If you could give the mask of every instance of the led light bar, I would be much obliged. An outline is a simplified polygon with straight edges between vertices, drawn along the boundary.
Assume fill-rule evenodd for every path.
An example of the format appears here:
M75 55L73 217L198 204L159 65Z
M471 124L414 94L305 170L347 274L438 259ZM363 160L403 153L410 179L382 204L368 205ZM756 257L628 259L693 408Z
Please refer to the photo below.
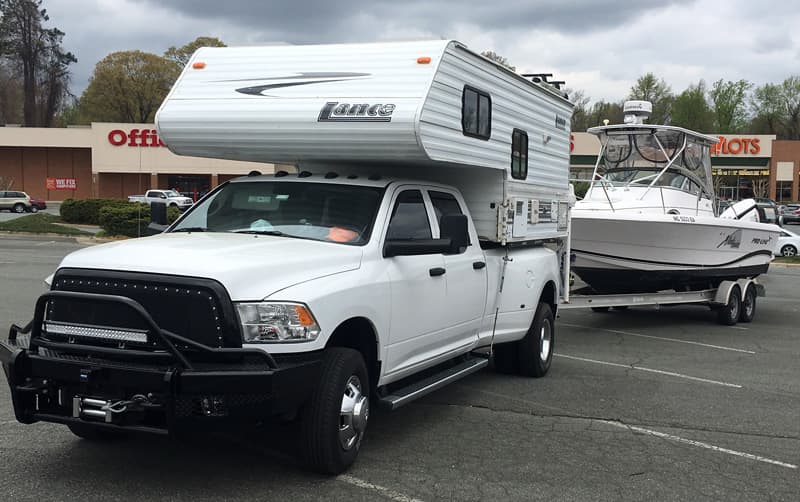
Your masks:
M49 322L44 322L44 329L46 333L85 338L101 339L119 342L147 343L147 332L140 330L126 330L73 325Z

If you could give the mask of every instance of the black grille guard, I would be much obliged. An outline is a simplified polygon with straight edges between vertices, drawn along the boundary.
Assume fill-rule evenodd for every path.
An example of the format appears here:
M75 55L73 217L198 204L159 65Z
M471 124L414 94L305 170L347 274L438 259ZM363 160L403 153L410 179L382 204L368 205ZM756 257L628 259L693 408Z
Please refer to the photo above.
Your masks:
M23 327L12 324L9 331L9 342L15 342L19 334L31 333L29 350L37 353L38 347L76 354L89 354L99 356L109 356L165 362L170 361L185 369L194 369L188 357L173 342L183 344L209 356L221 358L233 356L248 356L262 360L272 369L277 369L278 365L269 353L257 349L237 348L222 348L210 347L159 327L145 308L138 302L125 296L67 291L50 291L43 294L37 299L33 320ZM107 303L121 304L135 312L148 326L148 334L154 336L161 344L165 352L125 349L49 341L42 338L42 331L45 320L45 312L48 301L60 298Z

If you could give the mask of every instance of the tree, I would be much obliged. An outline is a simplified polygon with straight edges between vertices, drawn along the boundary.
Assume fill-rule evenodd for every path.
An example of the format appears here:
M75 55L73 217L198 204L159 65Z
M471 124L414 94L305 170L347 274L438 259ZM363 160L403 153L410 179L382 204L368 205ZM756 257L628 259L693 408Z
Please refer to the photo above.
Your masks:
M504 57L491 50L481 52L481 55L511 70L512 71L516 71L516 67L510 64L508 60Z
M595 103L590 110L587 119L587 128L602 125L607 119L609 124L619 124L623 122L623 108L621 103L606 102L601 100Z
M580 90L576 90L566 89L565 92L569 97L574 106L571 122L571 130L581 132L585 131L591 126L589 123L589 111L587 108L590 98L584 94L584 91Z
M747 92L752 85L747 80L731 81L725 82L721 79L714 83L709 93L715 118L715 124L716 132L723 134L738 133L744 130L747 120L747 111L746 104Z
M23 125L28 126L51 126L55 115L64 99L68 96L69 65L78 61L72 53L64 51L61 45L64 33L56 28L45 28L41 25L49 20L46 10L41 8L42 0L0 0L0 12L2 16L0 23L0 55L6 58L21 70L23 99Z
M7 61L0 60L0 124L18 124L22 123L22 84L16 73Z
M752 133L783 135L785 126L787 121L787 112L783 98L782 86L768 83L760 87L755 88L750 99L750 107L753 115L749 129Z
M800 139L800 76L791 76L785 80L781 85L782 97L786 113L785 122L785 139L794 140Z
M111 53L97 64L89 83L81 98L80 107L80 118L83 123L94 121L141 123L149 123L153 121L156 112L178 75L180 70L174 62L157 55L140 51L123 51Z
M655 124L669 124L671 119L671 108L674 98L671 89L663 79L657 79L653 73L647 73L639 78L636 83L631 89L627 99L632 100L642 100L651 102L653 106L653 110L649 122Z
M201 36L179 48L172 46L163 54L165 58L173 62L182 69L187 63L196 50L202 47L226 47L225 43L215 37L207 37Z
M705 83L701 80L697 85L691 85L673 100L671 115L671 124L677 126L700 132L713 132L714 122L714 117L707 100Z

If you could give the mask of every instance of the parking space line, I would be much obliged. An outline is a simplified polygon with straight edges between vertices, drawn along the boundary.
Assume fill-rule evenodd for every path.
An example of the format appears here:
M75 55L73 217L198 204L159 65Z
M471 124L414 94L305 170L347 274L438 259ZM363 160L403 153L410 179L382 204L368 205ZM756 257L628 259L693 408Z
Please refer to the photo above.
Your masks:
M423 502L419 499L410 497L398 492L379 485L374 484L355 477L350 475L343 474L336 477L337 480L350 484L357 487L375 492L383 497L387 498L396 502Z
M729 449L698 441L693 440L640 427L629 425L619 422L602 420L598 420L598 422L625 429L681 443L699 447L748 459L771 464L792 469L798 469L798 465L783 462L752 454Z
M755 354L756 352L747 350L698 342L664 337L655 336L616 330L605 329L582 325L559 322L558 324L562 326L574 327L594 330L623 335L667 341L695 345L710 348L749 354ZM733 328L746 330L748 328L740 328L732 325Z
M552 355L556 356L579 361L610 366L636 370L658 374L691 380L706 383L735 388L742 388L741 385L708 379L672 372L632 365L623 364L597 360L562 354L555 353Z

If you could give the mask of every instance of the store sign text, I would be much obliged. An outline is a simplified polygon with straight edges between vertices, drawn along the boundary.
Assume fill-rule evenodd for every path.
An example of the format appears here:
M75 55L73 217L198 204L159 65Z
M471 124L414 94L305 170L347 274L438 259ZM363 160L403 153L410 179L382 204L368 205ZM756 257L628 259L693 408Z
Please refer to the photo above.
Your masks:
M128 132L118 129L108 132L108 140L111 145L116 146L121 146L126 145L130 147L164 147L167 145L161 141L157 134L157 131L153 129L132 129Z
M46 190L77 190L77 183L75 178L49 178L49 176L46 180Z
M760 141L759 138L745 138L735 137L727 138L722 136L718 136L720 142L711 146L711 155L758 155L761 151Z

